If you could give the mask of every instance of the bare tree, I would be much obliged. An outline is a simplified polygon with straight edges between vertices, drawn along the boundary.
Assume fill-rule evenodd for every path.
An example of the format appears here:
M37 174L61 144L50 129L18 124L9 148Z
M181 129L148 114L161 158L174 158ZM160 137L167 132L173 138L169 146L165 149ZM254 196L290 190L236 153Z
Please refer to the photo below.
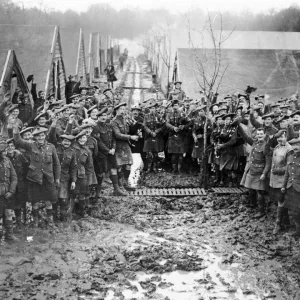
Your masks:
M218 93L220 86L228 68L229 64L225 62L222 52L223 45L227 39L231 36L234 30L225 33L223 29L223 19L221 14L216 15L213 20L209 12L207 18L207 19L204 23L203 28L200 30L193 29L189 20L187 17L189 42L191 53L191 57L190 57L192 64L187 67L191 68L198 84L200 91L203 93L206 100L206 117L210 113L209 109L214 96ZM204 130L204 148L202 162L202 177L205 188L207 185L207 131L208 117L206 119ZM215 30L216 26L214 23L219 19L220 23L220 30ZM195 36L197 36L197 40L201 43L196 45ZM205 43L212 43L208 46L212 49L207 49L208 47Z

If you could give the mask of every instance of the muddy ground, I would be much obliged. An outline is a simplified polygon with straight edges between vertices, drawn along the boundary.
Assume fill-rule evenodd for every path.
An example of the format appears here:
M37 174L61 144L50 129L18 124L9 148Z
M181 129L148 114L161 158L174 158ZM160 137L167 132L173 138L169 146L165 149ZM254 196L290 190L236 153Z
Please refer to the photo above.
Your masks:
M235 299L300 299L300 247L299 240L288 236L288 229L275 236L272 233L275 217L275 204L270 203L267 216L259 220L254 218L256 211L246 206L244 197L240 195L219 196L209 192L207 196L183 197L109 197L110 185L106 181L102 200L91 203L88 218L74 220L69 223L60 223L55 231L44 229L34 229L29 226L17 235L20 241L0 246L0 299L28 299L32 300L57 299L115 299L162 299L166 300ZM139 177L139 187L196 187L200 178L189 175L172 175L164 172ZM128 70L136 70L136 66L129 66ZM144 70L143 66L139 60L139 69Z

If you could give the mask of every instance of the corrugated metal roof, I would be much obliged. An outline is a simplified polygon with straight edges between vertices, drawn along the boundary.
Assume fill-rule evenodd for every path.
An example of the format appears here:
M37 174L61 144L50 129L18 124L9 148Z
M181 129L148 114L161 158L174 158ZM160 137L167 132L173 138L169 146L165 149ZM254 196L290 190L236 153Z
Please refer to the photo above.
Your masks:
M0 34L1 40L0 47L0 51L13 49L17 56L25 77L31 74L35 74L35 81L39 90L44 90L45 86L47 73L52 59L51 52L51 48L53 40L55 26L44 26L0 25Z
M221 96L232 93L236 91L244 91L248 84L258 88L257 93L268 94L274 99L278 99L281 97L287 97L293 94L297 91L300 80L300 51L282 50L250 49L222 49L222 57L221 73L228 64L228 68L218 92ZM183 88L189 97L199 98L200 87L196 79L201 80L200 73L196 66L195 59L207 58L214 54L212 49L198 49L194 50L186 49L178 49L179 78L183 81ZM210 74L214 63L204 64L206 74Z

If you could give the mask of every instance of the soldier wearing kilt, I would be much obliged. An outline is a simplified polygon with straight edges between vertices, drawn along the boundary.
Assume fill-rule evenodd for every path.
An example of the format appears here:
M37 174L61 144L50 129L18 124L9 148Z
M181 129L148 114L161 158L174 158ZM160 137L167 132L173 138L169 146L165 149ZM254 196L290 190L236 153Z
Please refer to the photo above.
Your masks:
M243 154L243 147L242 143L243 143L242 139L238 139L237 126L232 124L234 119L235 115L234 113L230 113L223 116L222 118L224 121L224 125L218 138L220 142L216 147L217 151L220 151L220 172L223 173L224 178L224 172L227 173L229 185L230 187L238 185L237 178L237 173L239 166L240 158Z
M182 161L183 161L184 145L184 130L187 124L185 116L179 109L179 101L174 99L172 103L173 109L168 112L166 120L166 126L169 130L169 135L167 147L168 147L168 152L172 155L171 159L172 165L172 173L176 174L181 171Z
M201 106L197 115L193 122L192 134L194 142L193 145L192 158L197 158L197 164L201 165L200 166L200 172L201 174L202 162L204 147L204 129L207 117L206 118L204 109L205 110L206 106ZM206 133L209 141L209 139L211 132L211 122L208 118L207 123L207 129Z
M54 216L58 220L58 206L60 209L60 221L66 221L68 211L70 195L70 191L72 191L75 189L77 177L77 162L75 152L72 148L71 145L75 138L73 135L64 134L60 136L60 143L58 143L55 132L56 130L56 120L54 120L51 125L49 133L49 141L54 144L57 150L58 157L61 165L61 173L60 184L58 188L58 203L53 204Z
M92 135L96 140L98 144L98 156L95 161L95 170L98 182L97 189L97 197L101 197L101 186L105 173L109 172L110 178L113 184L115 196L126 196L127 194L120 190L117 171L118 168L115 154L116 148L116 141L111 124L107 122L107 117L108 108L102 108L98 113L98 121L93 129Z
M26 203L28 199L28 191L26 177L28 171L28 167L29 163L28 161L20 151L16 150L15 145L13 138L7 140L7 156L10 160L16 172L18 179L18 183L15 195L14 196L15 203L14 204L14 210L16 218L16 223L17 227L22 228L23 225L21 219L21 209L24 208L26 214Z
M90 191L89 190L89 174L94 173L94 170L92 154L86 145L87 139L87 131L83 130L75 137L75 141L73 145L72 144L72 148L75 152L75 154L77 161L77 177L76 186L74 191L75 195L78 195L79 205L79 214L83 217L87 216L85 210L86 200L89 196Z
M8 240L14 240L16 239L13 234L13 221L12 216L13 218L14 202L14 193L15 193L18 181L17 180L17 176L14 168L10 160L6 156L7 152L6 151L7 146L6 142L2 141L0 143L0 220L5 216L5 238ZM2 238L2 233L0 230L0 242Z
M296 227L296 231L291 234L293 236L300 236L300 138L289 141L289 143L293 148L293 152L288 157L287 168L286 166L285 173L283 183L281 191L285 194L285 202L284 207L288 208L289 212L293 218Z
M53 226L53 210L52 203L57 202L57 188L60 183L60 179L61 169L55 146L46 141L46 136L47 128L41 127L35 129L32 134L35 140L34 142L29 142L22 139L18 129L15 125L13 129L14 133L14 138L16 145L28 151L30 155L30 164L28 168L27 181L28 179L28 195L29 199L32 203L34 223L35 228L38 226L38 216L39 202L44 201L46 205L48 225Z
M286 130L281 130L275 134L275 138L277 139L278 143L273 152L272 159L271 169L270 174L270 181L269 183L270 187L269 194L271 199L275 201L278 205L277 210L276 226L275 227L273 233L277 234L282 227L283 220L284 216L288 221L288 210L284 206L284 196L281 192L281 190L283 183L285 171L287 163L287 158L289 154L293 149L291 145L287 141L287 137Z
M131 150L129 144L131 140L138 142L139 136L135 135L129 135L129 126L127 122L126 117L124 117L126 103L121 103L114 107L116 114L115 119L111 122L113 130L116 140L116 159L118 167L119 186L122 187L123 176L124 178L123 186L127 190L134 190L134 188L130 187L128 183L128 179L130 175L131 166L133 162Z
M263 128L258 128L256 134L256 141L246 133L239 124L239 131L245 142L252 146L245 169L241 183L245 187L249 190L249 201L252 206L256 206L256 201L258 202L259 212L255 217L259 218L265 215L265 203L264 192L266 189L266 179L271 167L271 155L269 146L266 142L266 135Z
M162 134L164 127L165 121L160 114L156 112L157 103L153 103L146 106L149 110L149 114L146 114L144 118L144 122L145 138L143 152L147 152L147 160L148 170L145 172L157 172L158 156L158 152L162 152L164 149L164 142Z
M213 126L210 138L211 145L213 145L213 151L211 151L210 160L208 161L214 164L215 172L215 180L213 184L218 185L221 181L223 186L224 181L223 174L220 170L220 154L217 149L217 145L221 142L220 141L219 137L222 131L223 125L224 127L222 117L224 116L223 114L220 115L216 115L215 118L214 116L215 122Z

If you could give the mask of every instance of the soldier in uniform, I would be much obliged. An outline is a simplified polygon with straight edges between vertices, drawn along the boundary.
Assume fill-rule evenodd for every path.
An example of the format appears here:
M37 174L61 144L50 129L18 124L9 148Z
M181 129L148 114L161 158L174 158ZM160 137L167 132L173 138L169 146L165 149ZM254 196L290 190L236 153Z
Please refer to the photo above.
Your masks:
M53 204L54 216L57 221L58 219L58 208L60 208L60 221L66 221L68 216L67 215L69 204L70 195L70 191L74 190L76 186L77 174L77 161L74 149L71 146L71 145L75 138L73 135L63 134L59 137L59 141L57 140L56 129L57 124L58 120L54 120L51 125L49 132L49 141L55 145L60 163L61 169L60 184L58 188L58 203Z
M118 179L118 175L117 170L118 168L115 154L116 148L116 141L111 124L106 122L107 120L107 108L104 108L98 112L98 120L95 127L93 129L92 135L97 141L99 150L97 159L95 161L95 170L98 182L97 189L96 188L97 197L101 197L101 187L104 175L108 171L114 188L114 196L126 196L127 194L120 190Z
M282 228L284 216L287 221L288 219L288 210L284 206L284 195L280 192L283 185L284 176L287 163L287 158L289 154L293 149L291 145L287 141L287 137L286 130L281 130L274 135L277 140L278 144L275 148L273 152L271 168L270 175L270 183L269 181L270 189L270 198L277 202L278 207L277 208L277 212L276 225L273 232L275 235Z
M168 146L168 152L172 155L171 159L172 165L172 173L176 174L181 171L182 161L183 161L184 145L184 133L185 125L187 124L185 116L179 109L179 104L178 100L173 100L173 105L172 103L173 108L167 115L166 122L166 126L169 130Z
M26 213L26 203L28 199L28 193L26 177L28 171L28 167L29 163L28 161L20 151L16 150L15 145L13 138L7 140L7 156L10 160L16 172L18 179L18 183L15 195L14 196L15 203L14 204L14 208L16 219L16 225L21 229L23 226L21 219L21 209L24 208Z
M144 115L144 120L145 140L144 145L143 152L147 153L147 162L148 168L147 172L157 172L158 156L158 152L162 152L164 149L164 143L163 139L162 132L164 128L165 121L156 111L157 103L152 103L147 106L149 110L149 114Z
M41 112L40 114L36 116L34 120L36 123L36 127L42 127L47 128L50 126L47 123L47 117L48 113L46 112Z
M294 112L289 116L294 119L292 123L288 125L287 130L287 140L292 140L290 139L298 138L299 137L300 129L300 112L299 110Z
M271 155L269 147L266 142L266 135L263 128L258 128L256 134L256 141L246 133L241 125L239 125L239 131L245 142L252 146L251 150L243 176L241 184L249 190L249 199L250 205L255 206L257 200L259 208L259 214L255 217L259 218L265 215L265 203L264 192L266 189L266 179L271 167Z
M20 130L23 126L23 122L18 118L19 112L18 104L12 104L8 109L8 105L10 98L10 94L6 94L0 106L0 116L1 128L0 137L1 135L3 139L11 138L12 136L12 132L6 128L10 125L14 126L13 125L17 124ZM4 112L7 110L7 113Z
M6 157L7 153L6 149L7 145L5 141L1 141L0 144L0 218L3 222L3 218L5 215L5 238L8 240L14 240L16 239L13 234L13 221L14 197L13 197L15 193L18 181L17 180L17 176L14 168L10 160ZM1 241L3 233L0 231L0 243Z
M202 159L204 148L204 129L206 121L207 119L207 134L208 140L210 139L211 129L211 122L205 115L205 110L206 106L201 106L200 108L199 106L199 111L197 115L193 121L193 125L192 134L194 141L193 147L192 158L196 158L197 162L200 166L200 169L202 166ZM200 172L201 174L201 169Z
M210 142L213 146L213 150L211 156L211 161L214 165L215 173L215 180L213 184L215 185L215 186L220 184L221 182L221 185L224 185L224 181L223 174L220 169L220 154L217 149L217 145L221 143L219 138L222 131L222 129L224 125L222 118L225 115L217 115L214 117L215 121L213 125L211 134L210 138Z
M225 172L226 173L229 184L230 187L234 186L238 186L237 178L238 178L237 173L239 166L240 158L243 154L243 148L238 138L237 127L233 122L235 115L234 113L230 113L223 116L222 118L224 121L224 125L218 138L220 142L215 148L220 152L220 171L222 174L224 179ZM220 185L224 185L223 181Z
M174 84L175 89L173 90L175 91L170 92L171 97L169 98L172 100L184 100L186 98L186 94L182 89L181 87L182 83L181 81L176 81Z
M34 130L32 134L35 138L35 142L29 142L22 139L19 132L18 128L13 126L14 138L16 145L28 151L30 155L30 163L27 175L28 183L28 196L32 203L34 223L35 228L38 226L38 216L39 202L44 201L46 205L48 225L53 226L53 210L52 203L57 202L57 190L56 190L60 183L60 179L61 169L55 146L46 141L46 133L48 129L41 127Z
M79 213L81 217L86 217L87 215L85 211L86 202L88 199L90 191L89 190L89 174L94 173L94 170L92 154L86 145L88 137L87 138L87 133L84 129L75 137L75 141L72 147L75 152L75 154L77 161L77 178L75 190L75 194L78 195L79 205Z
M294 221L297 230L290 235L295 236L300 236L300 200L299 202L300 196L300 138L295 138L297 139L290 140L289 143L293 148L293 152L288 156L287 165L285 169L285 173L281 191L285 194L285 200L284 207L288 208L289 212L293 218L293 223Z
M125 114L125 109L126 103L122 103L114 107L116 114L115 118L112 122L112 126L116 140L116 159L118 168L119 185L121 189L123 176L124 174L124 180L123 185L126 190L132 190L135 188L130 187L128 181L130 174L131 166L133 162L131 150L129 144L131 140L138 142L139 136L135 135L129 135L129 126L126 119Z

